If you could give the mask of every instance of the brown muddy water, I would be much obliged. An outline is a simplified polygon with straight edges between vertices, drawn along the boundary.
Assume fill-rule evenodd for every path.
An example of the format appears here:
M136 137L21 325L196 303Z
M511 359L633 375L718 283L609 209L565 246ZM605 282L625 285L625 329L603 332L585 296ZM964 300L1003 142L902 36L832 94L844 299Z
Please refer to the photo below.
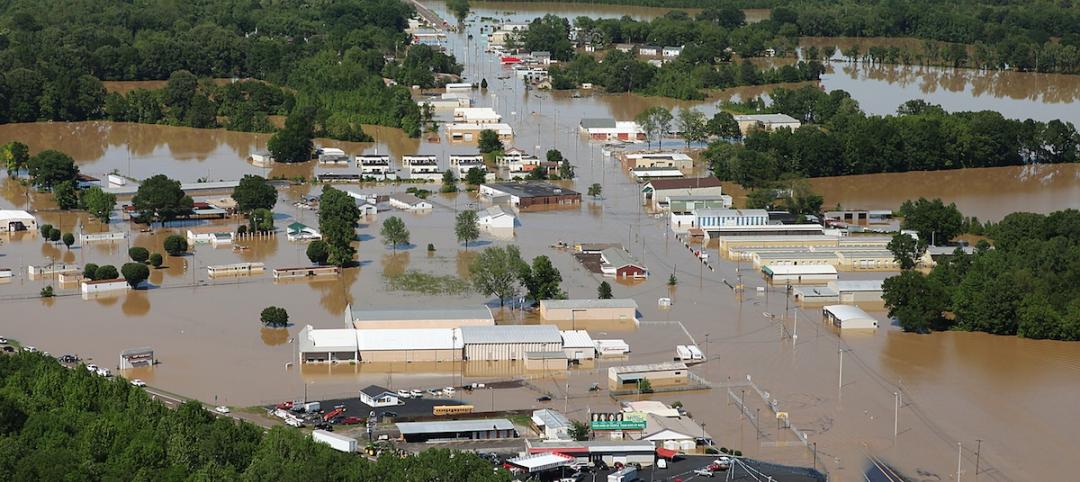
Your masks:
M795 331L795 309L786 310L783 289L767 290L757 273L743 270L746 296L736 297L725 283L737 279L736 265L722 261L712 271L697 264L689 251L665 233L663 221L640 210L636 186L618 166L576 135L581 117L630 117L649 105L691 105L643 97L536 93L508 79L477 95L479 105L493 105L518 130L515 144L531 151L557 146L575 164L579 178L567 185L581 192L594 181L604 185L602 200L586 199L579 209L522 213L515 235L485 235L467 251L453 238L454 211L482 203L468 193L436 196L432 213L381 213L359 228L359 267L346 270L340 279L308 283L274 283L269 275L208 280L204 266L244 261L265 262L268 268L305 264L304 246L279 238L239 241L245 250L197 246L194 255L167 259L165 268L152 272L152 288L83 301L75 287L60 287L57 298L42 302L36 293L51 281L26 279L26 265L51 262L121 264L130 245L160 250L165 235L185 229L180 225L145 233L119 221L109 229L128 231L127 241L63 248L29 233L0 238L0 267L14 268L17 278L0 286L0 334L57 354L73 352L104 366L114 366L122 349L153 346L161 363L153 369L129 374L160 388L215 403L250 405L308 396L313 399L350 396L370 382L408 389L529 377L532 387L480 391L464 397L479 407L524 408L545 405L567 410L573 419L616 405L605 391L587 392L590 383L606 386L607 366L670 360L676 344L697 343L713 358L693 371L718 385L750 378L781 401L780 406L817 446L818 460L835 480L861 480L862 459L871 452L928 481L954 478L958 443L963 443L964 479L973 481L976 439L982 439L981 478L988 480L1062 480L1070 473L1061 461L1080 450L1080 418L1067 415L1080 373L1080 345L961 333L920 336L901 333L877 311L883 327L871 333L838 335L821 324L817 309L798 310L798 343L785 334ZM480 295L424 295L390 290L382 273L413 271L462 277L474 252L486 246L518 244L526 256L548 255L564 277L563 288L574 298L594 298L600 278L581 267L568 252L550 247L559 242L622 242L654 273L648 281L613 285L616 297L632 297L640 304L641 324L608 323L589 326L593 338L624 338L633 348L629 357L553 374L526 373L515 364L423 364L294 366L296 333L305 325L340 327L347 302L359 307L466 306L495 302ZM245 173L308 175L325 170L310 163L265 171L244 161L249 153L265 146L267 136L222 131L104 123L0 125L0 142L18 138L38 149L57 148L72 154L86 173L129 172L137 178L161 172L181 180L234 179ZM1076 203L1075 170L1055 166L1053 197L1042 198L1046 183L1017 181L1019 174L1002 170L992 202L967 182L997 170L934 172L926 177L963 176L957 187L924 180L822 180L827 202L853 207L882 207L922 193L956 200L965 212L992 219L1012 210L1052 210L1055 203ZM811 452L776 427L761 399L734 387L761 423L740 416L723 387L655 396L656 400L682 401L718 443L770 461L812 465ZM29 195L19 181L0 177L0 208L31 206L41 220L68 231L106 229L80 214L54 212L48 195ZM392 129L371 130L378 143L338 144L351 152L430 153L441 155L474 150L474 146L407 139ZM292 207L291 200L321 191L318 185L306 184L283 190L275 214L278 228L294 221L316 224L315 213ZM379 240L381 221L391 214L404 218L413 245L395 254ZM285 329L266 329L258 321L258 311L271 304L287 308L293 325ZM501 72L481 50L468 59L467 76ZM499 323L536 323L535 315L497 309ZM897 439L893 439L894 392L904 392ZM389 193L402 187L350 186L355 190ZM843 274L846 279L879 278L883 273ZM668 273L676 273L680 284L672 290L665 285ZM839 348L844 350L843 387L839 388ZM462 34L451 34L455 49L466 50ZM674 298L671 309L658 308L659 297ZM971 188L970 201L948 195ZM556 399L547 404L535 402L542 392ZM1050 171L1041 169L1025 179L1045 178ZM785 333L769 314L784 318ZM847 190L848 186L867 186L861 194ZM1032 112L1045 104L1027 99ZM231 218L220 223L233 227L242 221Z

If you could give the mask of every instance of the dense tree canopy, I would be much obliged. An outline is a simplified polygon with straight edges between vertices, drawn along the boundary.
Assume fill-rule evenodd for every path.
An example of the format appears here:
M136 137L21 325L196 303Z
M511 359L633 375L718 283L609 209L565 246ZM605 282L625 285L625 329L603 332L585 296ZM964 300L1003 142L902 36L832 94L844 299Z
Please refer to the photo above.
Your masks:
M71 157L62 152L54 150L44 150L29 158L28 162L29 172L33 185L42 189L50 189L55 185L67 181L74 181L79 172L78 168Z
M237 210L247 213L257 209L272 209L276 203L278 195L277 190L262 177L257 175L245 175L240 181L238 186L234 190L231 196L233 200L237 202Z
M356 224L361 216L354 200L344 192L328 186L324 188L320 197L319 210L319 228L327 247L327 262L332 265L343 266L352 263L356 251L352 244L356 237Z
M1012 213L987 230L995 249L982 246L971 255L958 250L951 256L941 260L928 276L912 271L887 279L884 288L884 298L892 316L896 317L904 328L913 331L926 331L930 329L957 329L1038 338L1080 340L1080 211L1071 209L1048 214Z
M82 368L66 369L47 356L30 353L0 357L0 447L0 480L293 480L316 481L358 480L392 480L406 482L424 482L434 480L467 480L477 482L510 481L509 473L503 470L493 471L490 463L471 453L434 449L403 458L390 454L371 461L358 455L342 453L313 441L302 432L285 426L267 430L249 423L212 415L197 402L186 402L173 411L121 378L101 378Z
M141 184L132 200L132 204L139 217L148 222L157 219L163 223L191 213L193 206L193 199L184 193L180 182L169 178L163 174L158 174L146 180Z

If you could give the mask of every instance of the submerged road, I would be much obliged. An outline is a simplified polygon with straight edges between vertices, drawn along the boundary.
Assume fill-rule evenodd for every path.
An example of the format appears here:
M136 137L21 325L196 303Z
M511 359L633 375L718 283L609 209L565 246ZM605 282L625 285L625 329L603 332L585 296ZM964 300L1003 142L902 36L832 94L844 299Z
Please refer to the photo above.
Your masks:
M408 0L414 7L419 15L426 21L431 24L435 30L442 30L444 25L449 25L449 23L444 20L433 11L419 2L418 0Z

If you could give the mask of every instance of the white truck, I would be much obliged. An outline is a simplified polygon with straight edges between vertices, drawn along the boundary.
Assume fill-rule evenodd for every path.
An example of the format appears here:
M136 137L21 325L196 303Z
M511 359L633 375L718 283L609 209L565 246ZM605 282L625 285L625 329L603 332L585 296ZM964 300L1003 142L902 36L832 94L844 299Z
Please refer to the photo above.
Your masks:
M312 439L317 442L326 444L339 451L349 453L353 453L357 451L357 440L353 438L322 430L314 430L312 433Z
M625 467L617 471L608 475L607 482L631 482L637 479L637 471L635 467Z

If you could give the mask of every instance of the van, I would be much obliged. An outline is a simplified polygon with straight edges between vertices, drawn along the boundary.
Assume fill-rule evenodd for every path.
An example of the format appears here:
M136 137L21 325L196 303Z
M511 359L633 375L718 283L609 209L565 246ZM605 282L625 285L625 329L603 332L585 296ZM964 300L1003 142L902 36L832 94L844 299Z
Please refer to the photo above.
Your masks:
M307 413L316 413L321 410L321 406L320 402L308 402L303 405L304 411Z

